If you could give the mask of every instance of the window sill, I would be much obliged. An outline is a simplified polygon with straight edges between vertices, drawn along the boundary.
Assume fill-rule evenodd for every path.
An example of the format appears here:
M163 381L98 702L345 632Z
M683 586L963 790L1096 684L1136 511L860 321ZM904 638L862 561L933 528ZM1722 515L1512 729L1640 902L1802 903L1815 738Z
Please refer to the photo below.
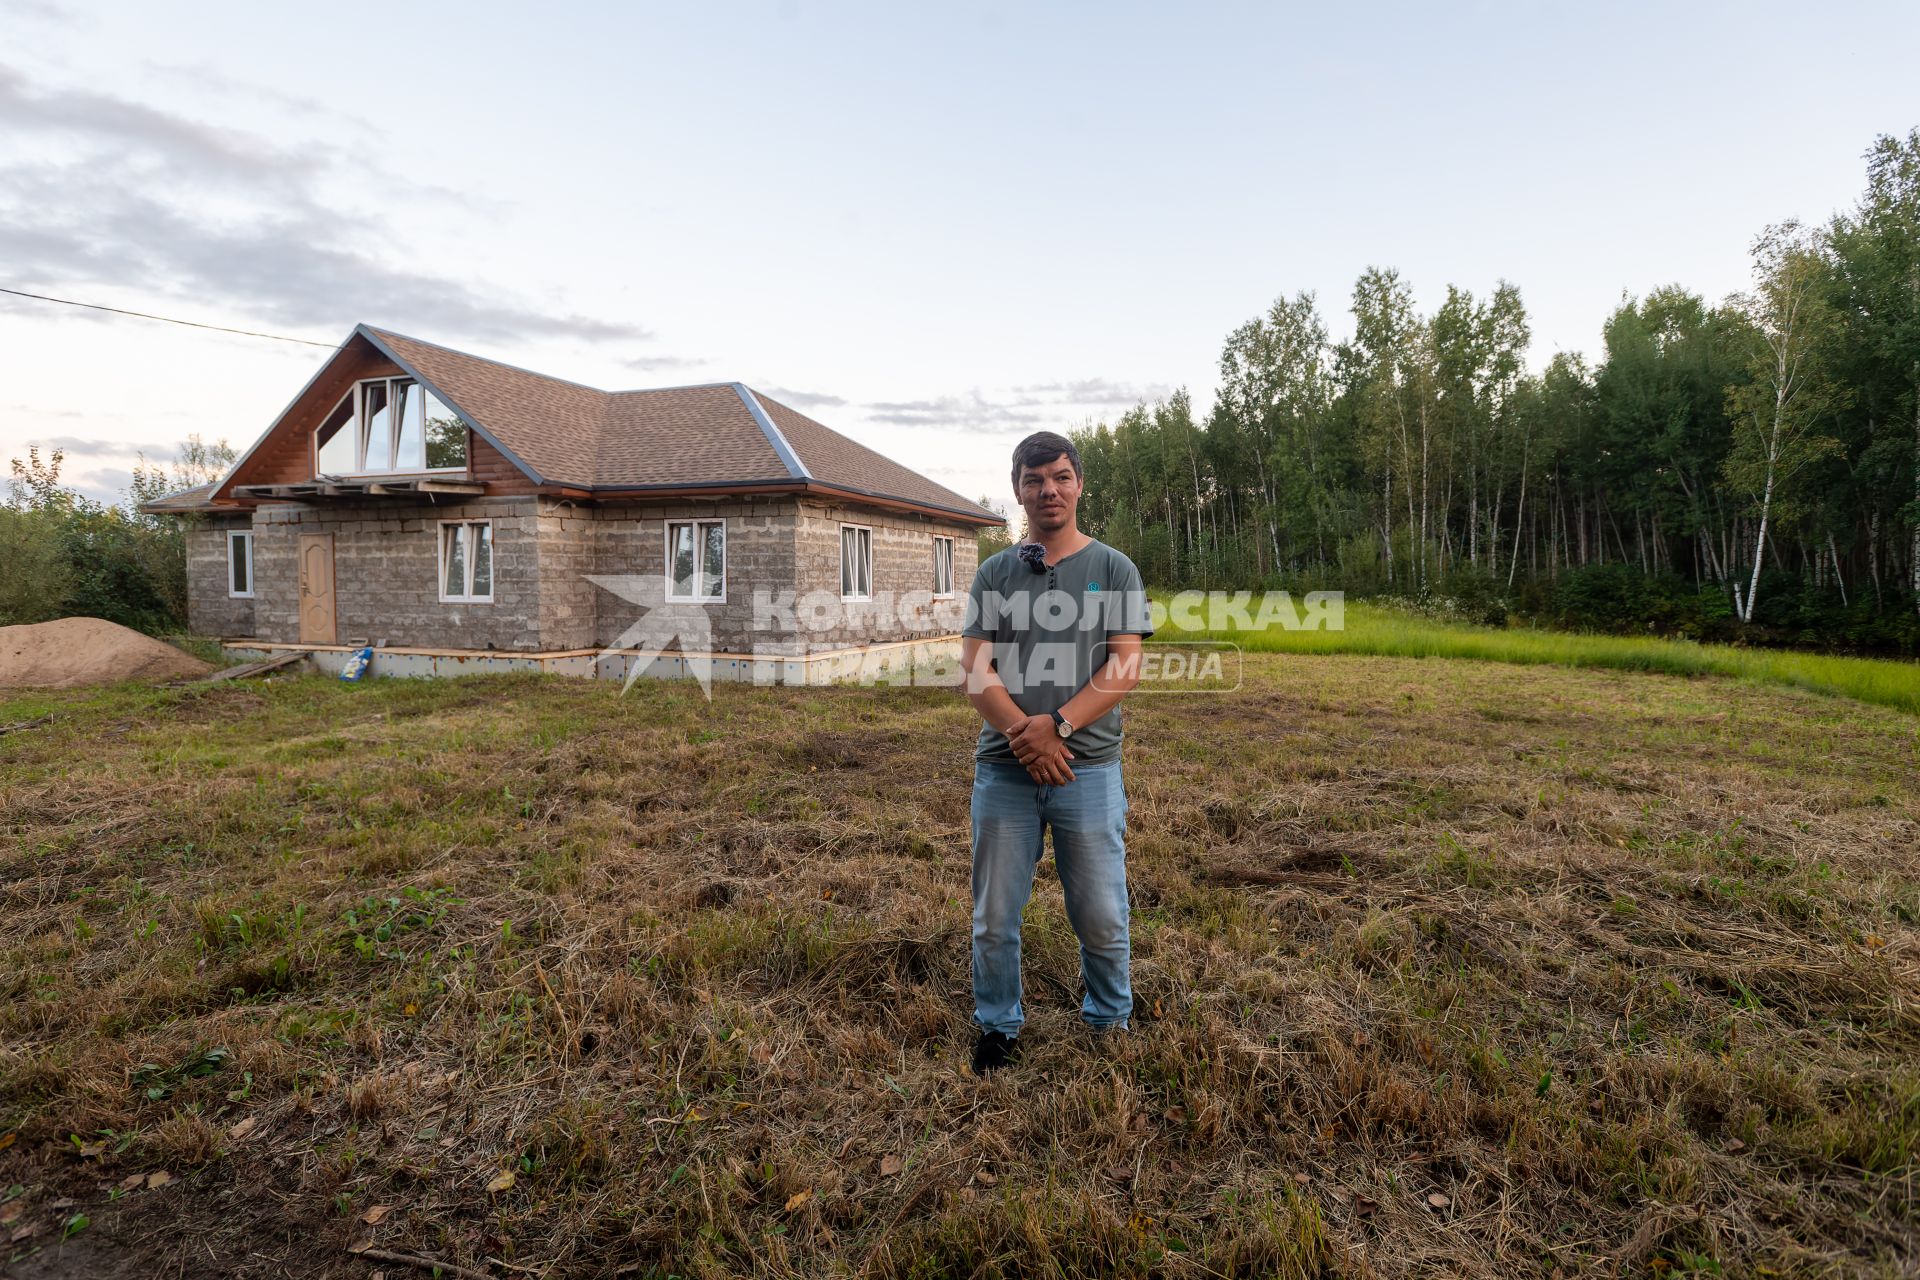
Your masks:
M395 471L371 471L317 472L310 482L319 483L329 480L457 479L472 479L469 467L454 468Z

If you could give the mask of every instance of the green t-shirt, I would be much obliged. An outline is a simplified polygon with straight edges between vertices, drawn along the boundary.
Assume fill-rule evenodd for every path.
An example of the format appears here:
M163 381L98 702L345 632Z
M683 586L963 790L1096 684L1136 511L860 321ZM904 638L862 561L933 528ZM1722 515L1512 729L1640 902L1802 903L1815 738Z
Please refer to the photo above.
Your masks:
M1029 715L1050 713L1064 706L1107 662L1109 637L1121 634L1151 635L1148 602L1140 572L1126 555L1095 539L1084 547L1037 573L1010 547L988 558L979 567L970 590L963 636L990 640L995 668L1017 707ZM1066 742L1077 762L1098 763L1118 759L1122 737L1121 711L1117 706L1091 724L1077 727ZM1004 734L983 722L976 751L977 760L1017 761Z

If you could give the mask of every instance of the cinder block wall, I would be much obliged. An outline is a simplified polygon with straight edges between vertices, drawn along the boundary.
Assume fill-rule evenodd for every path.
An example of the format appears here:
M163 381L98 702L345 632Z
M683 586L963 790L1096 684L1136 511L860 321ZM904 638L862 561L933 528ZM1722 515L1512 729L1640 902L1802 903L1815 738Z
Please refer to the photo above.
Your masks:
M188 598L188 625L193 634L218 637L246 637L254 634L254 599L230 597L228 531L250 529L250 517L205 516L194 520L184 529Z
M757 589L790 589L794 575L794 530L799 506L791 498L767 497L691 503L625 503L594 508L593 572L599 575L636 578L633 588L643 601L659 602L652 607L626 600L609 589L594 587L597 645L607 648L623 641L632 647L656 644L689 651L707 643L713 652L801 652L792 629L754 627L754 597ZM726 577L724 602L701 604L665 604L666 523L685 519L723 519L726 523ZM641 629L628 636L627 632L638 621Z
M960 631L968 592L978 561L973 528L912 513L889 512L855 505L802 502L796 536L796 588L802 593L821 592L833 596L839 612L834 626L807 634L814 649L923 638ZM841 525L866 525L873 529L873 602L839 602ZM954 539L953 594L949 599L933 599L933 536L950 536Z
M580 505L552 498L522 497L435 504L384 502L264 505L253 512L255 600L227 599L224 530L210 525L189 531L190 606L195 631L290 643L299 641L297 547L301 533L333 534L338 643L384 638L395 647L552 651L653 643L731 653L793 653L947 635L960 629L977 555L972 528L915 515L776 497L699 502ZM664 604L665 528L672 519L719 519L727 525L727 595L719 604ZM493 599L489 604L439 601L438 524L455 519L490 519L493 524ZM844 603L840 598L840 526L862 524L874 530L874 600ZM954 539L954 593L949 599L932 599L934 535ZM631 602L589 580L589 575L634 576L651 607ZM775 595L788 615L756 618L757 592ZM810 593L823 610L806 610ZM641 631L625 634L645 614Z
M299 534L333 534L337 635L340 644L381 638L398 647L541 650L540 509L535 498L484 498L444 504L357 503L261 506L254 511L256 587L255 634L264 641L299 642L297 550ZM493 599L491 603L440 602L438 572L439 523L455 519L490 519L493 525Z
M539 502L537 521L538 625L542 648L549 651L596 648L596 614L602 594L588 579L595 570L595 545L599 523L597 510L569 502L542 497Z
M976 566L976 543L970 527L863 507L773 498L702 503L609 505L596 508L595 574L636 576L651 600L663 599L667 522L679 519L724 519L727 523L727 589L724 603L648 610L641 630L626 638L629 644L664 643L677 648L693 648L686 638L690 611L704 612L713 651L800 654L821 649L922 638L959 631L964 615L965 595ZM844 603L840 598L840 524L864 524L874 529L874 601ZM596 589L597 644L606 648L619 642L644 611L607 590ZM934 534L953 537L955 594L949 599L932 599ZM765 593L777 607L756 619L756 595ZM809 611L809 596L826 608Z

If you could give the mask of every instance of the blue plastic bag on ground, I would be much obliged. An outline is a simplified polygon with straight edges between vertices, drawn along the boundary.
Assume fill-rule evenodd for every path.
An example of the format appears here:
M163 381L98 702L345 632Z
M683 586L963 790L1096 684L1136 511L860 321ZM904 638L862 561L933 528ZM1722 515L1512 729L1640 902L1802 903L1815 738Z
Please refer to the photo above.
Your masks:
M363 678L370 666L374 650L369 645L349 655L342 668L339 678L344 681L358 681Z

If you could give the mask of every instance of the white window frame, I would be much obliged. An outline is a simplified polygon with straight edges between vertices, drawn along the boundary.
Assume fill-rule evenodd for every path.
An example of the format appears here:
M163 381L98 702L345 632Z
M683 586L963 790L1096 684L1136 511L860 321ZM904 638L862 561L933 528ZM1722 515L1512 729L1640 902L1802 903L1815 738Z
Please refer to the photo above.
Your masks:
M499 546L493 539L491 519L467 519L444 519L437 522L436 537L437 576L440 590L439 598L442 603L477 604L490 604L494 601L493 587L497 580L497 565L494 560ZM468 594L449 594L447 590L447 564L450 542L446 535L446 528L457 525L472 527L487 526L489 548L489 592L484 596ZM464 565L465 581L460 585L470 593L475 563L472 546L477 544L469 534L470 544Z
M471 470L475 435L471 423L467 423L466 462L456 467L423 467L405 469L369 470L366 465L365 395L367 388L377 383L386 384L389 415L388 430L388 456L392 458L398 449L401 426L399 415L393 413L394 383L411 382L419 394L429 394L431 389L412 375L399 374L357 381L321 420L321 425L311 430L309 439L312 475L317 478L325 474L343 476L399 476L468 474ZM319 431L338 411L341 405L350 400L353 405L352 416L341 429L353 431L354 469L343 472L323 473L320 467L320 450ZM422 440L423 455L426 441ZM454 407L441 400L450 409Z
M932 598L936 600L951 599L955 597L954 584L955 571L954 567L955 539L947 535L933 535L934 575ZM946 588L943 592L940 588L940 575L942 544L945 544Z
M663 568L665 601L673 603L722 603L726 600L728 547L730 536L726 518L681 518L663 520ZM680 526L693 526L695 557L693 579L695 595L675 595L673 552L673 530ZM703 578L703 565L706 543L701 531L705 526L719 525L722 530L722 563L718 596L700 596L697 589Z
M253 534L251 530L229 529L227 533L227 593L229 598L240 599L255 599L255 586L253 544ZM236 542L245 542L244 560L246 573L247 591L237 591L233 589Z
M841 600L847 602L870 601L873 597L873 527L869 525L849 523L840 523L839 561L841 578ZM846 552L846 539L848 531L865 531L865 563L866 593L848 593L849 584L846 579L846 571L848 564Z

